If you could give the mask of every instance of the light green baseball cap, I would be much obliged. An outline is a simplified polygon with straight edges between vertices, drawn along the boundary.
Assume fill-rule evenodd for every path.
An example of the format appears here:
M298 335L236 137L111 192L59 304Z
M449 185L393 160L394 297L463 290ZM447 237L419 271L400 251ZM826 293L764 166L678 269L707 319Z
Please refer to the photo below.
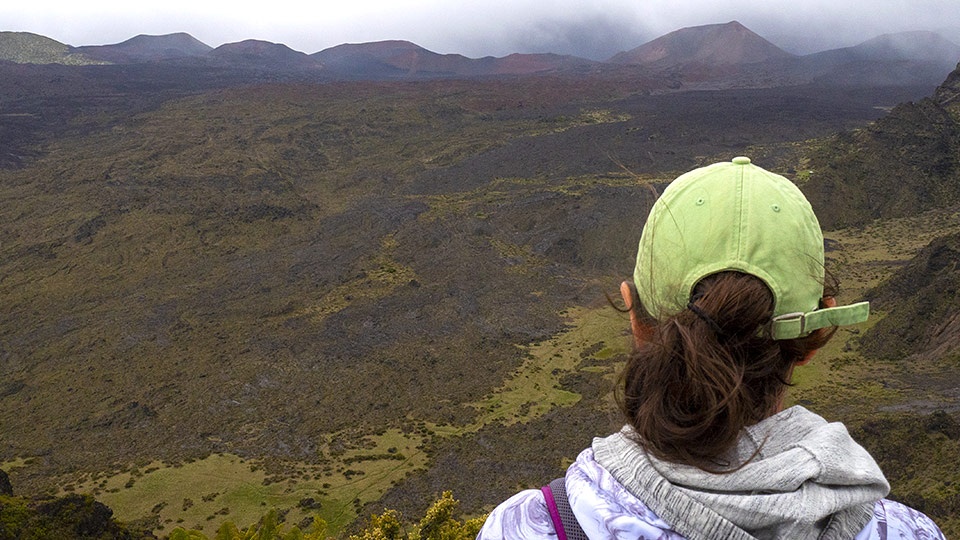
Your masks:
M869 302L819 309L824 280L824 246L821 228L809 202L792 182L752 164L748 157L736 157L730 162L718 163L694 170L679 177L668 186L652 208L641 236L634 275L634 282L641 302L650 315L658 320L686 309L697 282L710 275L729 270L750 274L762 280L773 293L775 303L771 331L773 339L791 339L807 335L816 329L864 322L869 316Z

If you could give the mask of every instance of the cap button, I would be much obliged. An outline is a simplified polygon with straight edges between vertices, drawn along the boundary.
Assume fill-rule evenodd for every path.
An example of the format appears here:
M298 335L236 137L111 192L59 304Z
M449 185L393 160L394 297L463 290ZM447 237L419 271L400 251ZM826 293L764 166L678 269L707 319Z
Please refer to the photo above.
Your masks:
M751 162L750 158L742 156L738 156L738 157L733 158L732 163L740 165L744 165L752 163Z

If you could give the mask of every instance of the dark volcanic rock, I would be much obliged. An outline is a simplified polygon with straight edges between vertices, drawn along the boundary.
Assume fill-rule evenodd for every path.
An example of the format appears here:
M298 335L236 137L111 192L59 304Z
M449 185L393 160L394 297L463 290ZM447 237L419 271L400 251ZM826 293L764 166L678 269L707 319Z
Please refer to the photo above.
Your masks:
M13 496L13 489L9 477L6 472L0 469L0 495L4 495Z

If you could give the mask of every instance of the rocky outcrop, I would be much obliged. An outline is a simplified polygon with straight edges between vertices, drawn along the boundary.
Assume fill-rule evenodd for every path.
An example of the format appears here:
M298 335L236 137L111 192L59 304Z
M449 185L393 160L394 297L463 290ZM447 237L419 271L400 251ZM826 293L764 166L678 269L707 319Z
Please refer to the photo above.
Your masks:
M13 496L13 489L9 477L6 472L0 469L0 495Z

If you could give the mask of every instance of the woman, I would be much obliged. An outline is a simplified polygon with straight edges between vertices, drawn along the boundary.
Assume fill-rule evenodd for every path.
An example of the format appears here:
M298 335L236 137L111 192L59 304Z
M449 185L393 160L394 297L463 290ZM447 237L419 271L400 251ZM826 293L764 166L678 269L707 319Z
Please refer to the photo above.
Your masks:
M642 234L632 283L624 282L621 287L636 346L621 376L617 399L628 423L618 434L598 439L578 457L565 476L566 495L578 524L589 539L829 539L944 538L929 517L884 497L890 489L873 458L851 438L842 424L829 422L799 406L783 409L784 396L794 368L807 362L829 340L837 326L865 321L870 311L866 302L840 307L824 285L823 240L818 221L802 193L788 180L751 164L748 158L738 157L729 163L719 163L689 172L671 183L653 207ZM543 492L528 489L507 500L490 513L478 539L553 539L558 537Z

